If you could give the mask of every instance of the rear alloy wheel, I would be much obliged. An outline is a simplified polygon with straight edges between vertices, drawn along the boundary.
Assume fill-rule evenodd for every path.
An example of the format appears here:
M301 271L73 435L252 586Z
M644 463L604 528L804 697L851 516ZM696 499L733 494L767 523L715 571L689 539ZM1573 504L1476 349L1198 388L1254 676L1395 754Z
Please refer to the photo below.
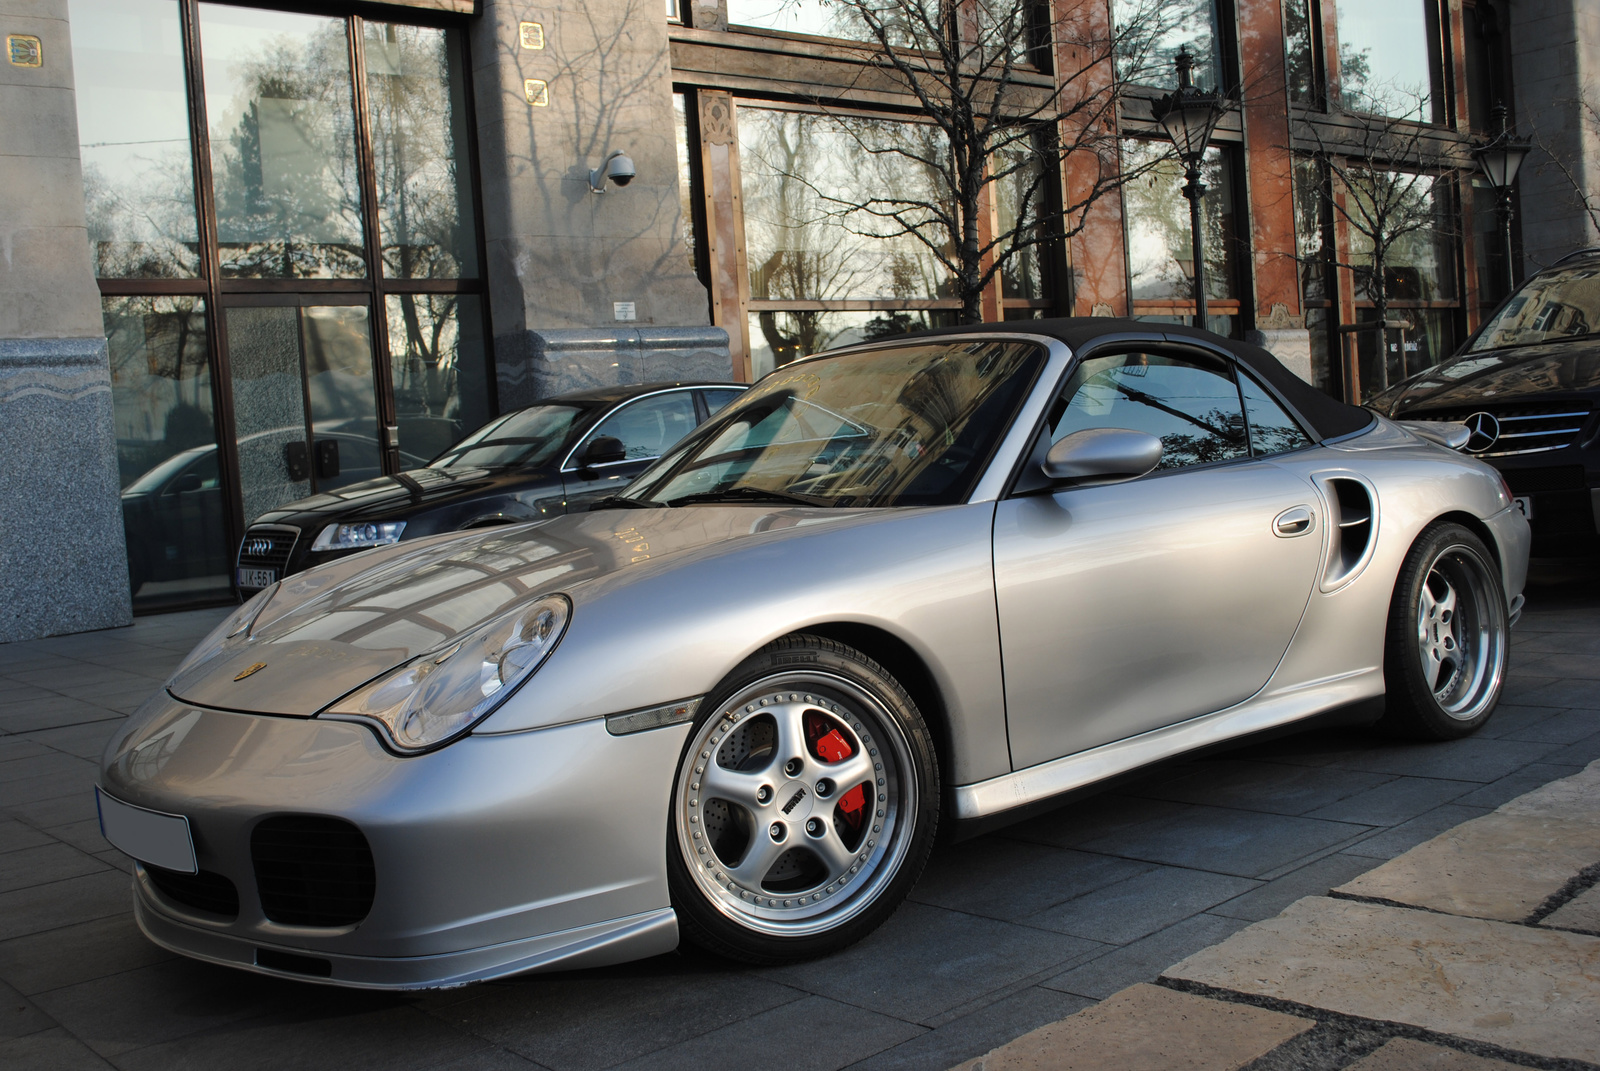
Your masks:
M803 635L780 640L748 659L700 711L676 777L669 837L669 882L684 937L717 954L756 963L781 963L817 956L847 946L875 929L903 899L925 864L937 824L939 792L937 768L926 727L912 700L887 672L860 652L821 637Z
M1482 540L1463 526L1445 522L1426 530L1413 546L1400 571L1390 611L1385 662L1387 709L1381 725L1404 736L1443 740L1467 736L1489 720L1503 687L1509 652L1509 617L1499 572Z

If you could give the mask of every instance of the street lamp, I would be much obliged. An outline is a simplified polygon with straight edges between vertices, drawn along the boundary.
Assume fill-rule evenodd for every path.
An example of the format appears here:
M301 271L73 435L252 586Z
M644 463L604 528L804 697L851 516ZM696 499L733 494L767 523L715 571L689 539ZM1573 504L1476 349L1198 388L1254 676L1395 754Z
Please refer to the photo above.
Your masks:
M1512 243L1512 186L1523 162L1531 150L1531 143L1511 136L1508 121L1508 111L1503 102L1497 102L1493 110L1501 131L1495 139L1472 150L1479 167L1498 196L1498 212L1505 261L1508 278L1508 290L1516 285Z
M1192 80L1193 57L1184 45L1175 57L1179 83L1177 90L1151 102L1154 119L1160 123L1175 147L1186 169L1186 181L1182 192L1189 201L1192 233L1193 285L1196 301L1195 325L1203 329L1207 327L1207 303L1200 212L1200 205L1207 188L1201 181L1201 166L1207 145L1227 106L1225 98L1216 91L1202 91L1194 86Z

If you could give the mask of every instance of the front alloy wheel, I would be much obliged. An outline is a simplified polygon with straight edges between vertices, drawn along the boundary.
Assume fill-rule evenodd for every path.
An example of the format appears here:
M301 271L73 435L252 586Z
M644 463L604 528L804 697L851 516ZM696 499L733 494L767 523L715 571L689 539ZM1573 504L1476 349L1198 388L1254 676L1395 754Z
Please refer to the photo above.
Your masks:
M703 710L688 741L675 783L669 856L673 898L686 938L720 954L755 962L785 962L823 954L852 943L880 924L905 895L925 864L937 819L937 770L925 725L910 698L886 671L858 651L819 637L798 636L779 641L748 659Z

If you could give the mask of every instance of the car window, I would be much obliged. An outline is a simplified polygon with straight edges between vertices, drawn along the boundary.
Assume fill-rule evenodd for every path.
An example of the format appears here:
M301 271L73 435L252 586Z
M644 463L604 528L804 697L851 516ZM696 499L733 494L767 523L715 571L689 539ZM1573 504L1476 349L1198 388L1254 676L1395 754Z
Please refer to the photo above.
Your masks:
M1524 345L1600 333L1600 267L1591 262L1544 272L1527 281L1484 327L1471 345L1469 352L1478 352L1505 346Z
M1226 371L1171 356L1135 352L1093 357L1079 364L1062 394L1064 403L1051 431L1052 443L1070 433L1095 428L1119 428L1145 432L1162 440L1163 448L1159 469L1170 469L1248 456L1250 451L1238 389Z
M628 404L606 418L588 435L578 451L579 457L590 441L603 436L615 437L623 443L626 460L640 460L657 458L697 426L691 391L677 391L649 397Z
M1259 456L1288 452L1311 444L1311 440L1292 417L1257 383L1248 376L1240 375L1239 381L1248 419L1251 451L1255 456Z
M740 395L743 391L728 389L720 389L718 390L706 390L701 393L707 405L708 415L716 413Z
M576 422L588 411L584 408L570 405L535 405L498 418L473 433L431 463L433 468L490 467L505 465L537 466L548 462L559 452Z
M187 470L185 474L194 473L200 477L200 489L207 490L216 489L219 485L219 476L218 459L216 451L210 450L201 454Z

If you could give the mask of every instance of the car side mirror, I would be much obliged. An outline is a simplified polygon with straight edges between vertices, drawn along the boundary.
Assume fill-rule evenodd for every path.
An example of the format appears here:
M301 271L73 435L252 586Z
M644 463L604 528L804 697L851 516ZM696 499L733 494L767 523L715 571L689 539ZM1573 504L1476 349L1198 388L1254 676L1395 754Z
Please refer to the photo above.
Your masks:
M1147 433L1115 428L1097 428L1070 433L1051 446L1041 466L1045 475L1055 484L1074 485L1113 483L1135 479L1156 469L1164 449L1160 439Z
M591 441L585 450L582 459L583 467L589 467L622 461L626 459L626 448L620 439L610 436L599 436Z

